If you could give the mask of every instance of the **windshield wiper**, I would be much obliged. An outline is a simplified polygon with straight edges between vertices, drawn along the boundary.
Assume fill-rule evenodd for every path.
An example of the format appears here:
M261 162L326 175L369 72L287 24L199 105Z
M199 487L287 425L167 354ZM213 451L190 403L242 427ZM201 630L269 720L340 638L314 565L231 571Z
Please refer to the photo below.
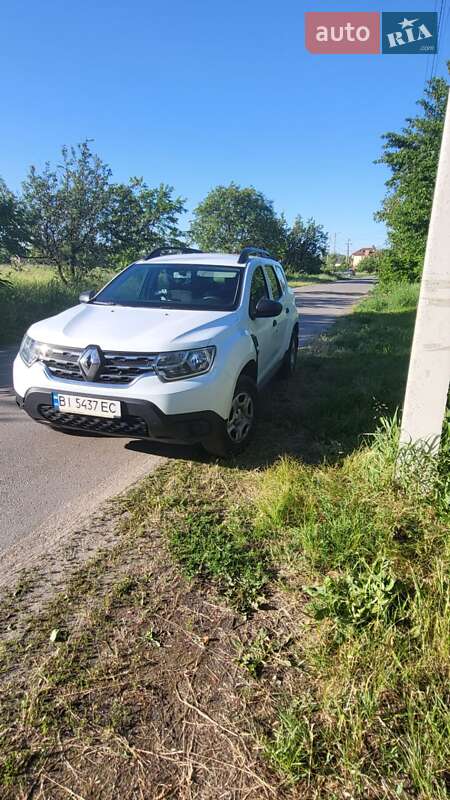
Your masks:
M92 302L94 303L93 304L105 305L110 306L114 306L119 304L113 301L100 301L96 300Z

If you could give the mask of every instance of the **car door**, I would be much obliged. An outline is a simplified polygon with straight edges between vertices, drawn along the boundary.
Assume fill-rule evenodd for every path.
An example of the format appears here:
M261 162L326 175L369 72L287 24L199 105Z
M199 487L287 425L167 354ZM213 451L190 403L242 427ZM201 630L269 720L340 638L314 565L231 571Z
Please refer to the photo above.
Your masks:
M274 345L276 353L276 360L281 361L289 345L290 335L290 308L284 296L284 292L280 282L273 266L265 264L264 270L272 299L281 303L283 307L282 313L275 319L274 332Z
M262 266L258 265L254 269L251 281L250 289L249 310L249 327L256 344L258 356L258 382L264 381L269 375L277 361L277 356L275 332L276 325L275 318L255 318L256 307L260 299L265 298L270 299L270 294L264 272Z
M283 269L280 264L275 264L274 268L283 294L281 301L283 305L283 313L287 319L286 342L286 350L289 345L290 339L294 326L299 323L299 315L296 301L296 297L293 291L289 286Z

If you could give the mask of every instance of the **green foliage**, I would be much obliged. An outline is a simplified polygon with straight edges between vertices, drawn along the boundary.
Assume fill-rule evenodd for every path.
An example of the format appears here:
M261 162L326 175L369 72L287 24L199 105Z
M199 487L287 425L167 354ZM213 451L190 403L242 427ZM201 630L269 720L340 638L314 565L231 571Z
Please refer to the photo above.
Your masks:
M392 314L408 311L416 311L420 288L420 284L409 283L405 281L393 284L387 287L380 285L355 309L355 314L371 314L375 313ZM406 343L409 345L410 341Z
M37 253L56 266L63 281L67 283L97 266L101 266L107 262L107 249L104 232L109 206L109 184L111 170L97 155L93 154L87 141L75 147L62 147L62 163L52 170L48 162L40 174L33 165L24 186L24 200L29 210L31 221L31 242Z
M297 696L287 690L287 707L279 712L271 735L266 737L265 752L270 763L288 781L313 788L312 797L368 797L368 787L382 777L387 797L444 799L446 795L445 765L449 758L450 718L448 712L448 691L450 583L448 579L448 512L432 492L426 495L415 490L415 484L399 488L394 480L399 427L395 423L382 426L376 437L337 466L308 467L291 458L268 468L252 492L258 527L271 533L273 559L287 577L289 594L305 592L303 575L307 571L319 581L317 587L307 592L313 598L308 610L316 620L315 634L306 642L302 628L297 641L303 657L303 676ZM443 489L437 484L436 491L441 498Z
M362 272L372 274L377 274L380 270L380 264L385 256L386 251L382 250L376 250L376 251L365 257L359 262L356 268L358 272Z
M277 217L272 204L263 194L252 187L241 187L233 182L228 186L218 186L211 190L204 200L198 205L194 212L194 218L190 230L190 235L200 248L207 251L239 252L241 248L251 244L266 248L275 255L280 256L283 251L285 235L285 224L282 218Z
M170 542L171 551L180 563L186 576L190 578L211 579L215 582L221 593L228 597L235 607L244 612L257 608L262 599L263 588L268 579L267 558L264 547L248 538L248 524L242 516L232 515L224 522L214 510L199 510L191 513L187 510L183 522L179 523L171 533Z
M279 714L276 727L272 735L265 740L264 749L266 757L273 767L284 776L288 784L294 784L303 779L309 780L319 758L320 750L314 723L311 717L311 709L306 701L296 700L285 709L281 710Z
M119 266L125 266L136 258L144 256L156 247L166 245L176 245L180 243L182 236L177 224L179 215L185 211L183 198L173 196L173 188L162 183L156 188L149 187L141 178L131 178L128 184L113 184L110 188L109 206L106 224L106 236L112 261Z
M23 202L16 197L7 187L4 181L0 177L0 263L9 261L12 256L21 256L25 255L27 251L28 231L28 222L27 213Z
M33 166L24 187L23 200L30 215L30 241L36 253L57 267L61 279L66 283L74 282L93 269L113 265L124 266L135 258L143 255L157 245L176 243L182 237L177 225L178 216L184 211L182 198L173 197L173 188L164 184L152 189L140 178L132 178L128 185L111 183L111 170L90 148L86 141L74 148L62 147L62 163L53 170L48 163L40 174Z
M262 628L251 643L247 647L243 648L239 658L239 664L245 668L256 680L261 676L263 669L269 658L274 648L274 644L267 630Z
M339 577L326 576L322 584L305 590L312 598L311 608L316 619L330 618L335 622L339 635L346 635L348 630L352 631L376 623L386 625L397 623L405 619L408 594L404 583L395 576L394 566L385 557L379 557L369 564L363 559L355 564L351 569Z
M422 114L406 120L406 124L400 133L390 132L384 135L385 142L382 155L378 162L387 166L392 174L386 183L387 194L376 218L386 223L392 252L389 258L385 260L381 273L385 278L389 273L389 264L393 276L415 281L419 278L422 270L438 161L449 85L443 78L434 78L428 82L424 97L418 101Z
M450 513L450 396L448 397L447 410L443 426L440 458L438 468L436 492L436 501L445 511Z
M303 272L309 274L318 274L323 266L326 254L328 238L322 225L318 224L311 218L305 221L298 215L295 219L292 227L287 234L284 260L284 264L288 271L294 274Z
M326 256L325 263L325 270L333 275L343 268L346 262L346 256L336 253L329 252Z
M5 271L5 278L0 273L0 344L14 344L18 342L31 324L39 320L56 314L77 303L80 291L87 288L98 288L105 283L109 276L102 271L95 271L90 273L88 286L80 277L80 282L64 284L59 280L54 270L39 267L32 269L26 269L21 272Z

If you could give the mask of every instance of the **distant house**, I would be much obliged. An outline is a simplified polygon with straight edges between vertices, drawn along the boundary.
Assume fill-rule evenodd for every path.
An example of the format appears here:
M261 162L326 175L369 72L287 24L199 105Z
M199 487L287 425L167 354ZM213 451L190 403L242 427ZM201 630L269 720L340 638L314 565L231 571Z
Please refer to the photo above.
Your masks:
M361 248L351 254L350 260L353 268L356 268L358 264L362 261L363 258L376 252L376 246L367 247Z

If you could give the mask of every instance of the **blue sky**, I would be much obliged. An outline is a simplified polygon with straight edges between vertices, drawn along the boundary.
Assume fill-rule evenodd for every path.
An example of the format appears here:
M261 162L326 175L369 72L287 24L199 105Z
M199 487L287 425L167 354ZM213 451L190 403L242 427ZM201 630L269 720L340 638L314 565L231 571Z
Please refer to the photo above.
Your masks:
M291 221L296 213L317 218L331 233L336 232L339 251L350 237L351 249L385 240L384 228L372 220L384 192L385 169L372 163L380 152L382 132L400 127L406 116L415 113L415 100L421 95L431 56L314 56L304 46L303 16L305 11L396 11L435 10L439 0L373 3L337 2L305 3L288 0L229 0L223 3L196 0L156 3L151 0L79 0L75 3L47 1L31 3L18 0L3 6L0 58L0 89L3 109L0 130L0 175L17 191L31 163L56 162L61 145L93 138L96 151L111 165L116 181L141 174L150 185L165 182L173 185L191 210L214 185L233 181L261 189ZM438 60L438 73L443 74L448 51L448 25Z

